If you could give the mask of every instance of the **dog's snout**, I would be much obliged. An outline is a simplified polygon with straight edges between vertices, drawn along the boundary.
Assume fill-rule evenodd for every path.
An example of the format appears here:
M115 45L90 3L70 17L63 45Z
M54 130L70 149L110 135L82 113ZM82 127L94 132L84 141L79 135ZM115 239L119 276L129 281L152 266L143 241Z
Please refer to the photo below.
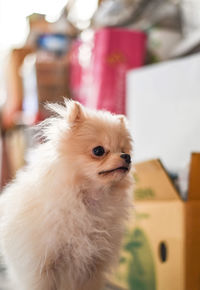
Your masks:
M124 153L119 156L124 159L125 159L126 163L129 164L131 163L131 156L128 154L127 154Z

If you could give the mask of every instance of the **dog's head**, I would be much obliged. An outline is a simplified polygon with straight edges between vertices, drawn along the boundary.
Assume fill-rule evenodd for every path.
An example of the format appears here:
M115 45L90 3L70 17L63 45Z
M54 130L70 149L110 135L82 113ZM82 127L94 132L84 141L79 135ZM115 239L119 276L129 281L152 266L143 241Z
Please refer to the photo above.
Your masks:
M80 182L84 182L84 180L95 183L98 185L103 185L112 184L120 181L126 177L131 167L131 160L132 142L131 137L127 128L125 117L121 115L114 115L108 112L90 110L85 108L77 102L71 101L66 101L66 108L59 105L51 105L49 106L61 116L63 124L65 123L65 127L59 135L58 150L62 160L66 163L66 174L70 174L74 178Z

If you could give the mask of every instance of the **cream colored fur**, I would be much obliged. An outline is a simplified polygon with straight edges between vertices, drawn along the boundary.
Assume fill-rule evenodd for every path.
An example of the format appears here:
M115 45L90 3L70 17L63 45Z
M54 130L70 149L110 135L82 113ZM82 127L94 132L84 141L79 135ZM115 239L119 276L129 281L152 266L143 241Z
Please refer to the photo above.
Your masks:
M124 117L111 114L107 112L101 112L91 111L82 107L79 103L71 101L65 101L65 106L53 105L48 105L57 115L45 121L40 125L44 142L31 152L28 165L17 174L16 178L4 191L0 199L0 233L1 251L7 267L9 276L15 290L99 290L103 286L106 274L117 260L124 225L131 203L129 193L131 185L130 170L127 174L118 170L111 173L99 175L99 172L123 166L124 160L119 156L122 152L131 153L131 140ZM107 151L104 157L96 157L92 152L93 147L102 145Z

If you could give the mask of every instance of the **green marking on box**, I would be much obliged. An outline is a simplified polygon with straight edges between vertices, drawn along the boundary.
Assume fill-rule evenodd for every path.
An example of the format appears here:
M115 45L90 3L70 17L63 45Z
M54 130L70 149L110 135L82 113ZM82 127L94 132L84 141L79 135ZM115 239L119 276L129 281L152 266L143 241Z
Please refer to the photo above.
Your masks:
M136 212L136 216L135 216L137 221L140 220L148 219L150 216L150 214L146 213L140 213Z
M144 233L141 229L137 228L129 235L129 239L125 246L125 251L129 252L131 257L128 262L128 267L127 278L129 290L156 290L156 284L155 269L152 252L150 247L149 242Z
M134 192L135 196L135 199L140 200L150 200L155 198L155 193L152 188L137 188L137 190L136 188Z

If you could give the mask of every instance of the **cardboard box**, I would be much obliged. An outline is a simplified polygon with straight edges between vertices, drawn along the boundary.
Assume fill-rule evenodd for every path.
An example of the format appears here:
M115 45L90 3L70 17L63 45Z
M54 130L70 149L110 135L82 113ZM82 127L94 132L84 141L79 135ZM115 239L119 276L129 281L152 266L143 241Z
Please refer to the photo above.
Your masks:
M189 183L189 190L187 202L182 200L167 174L164 168L159 160L153 160L137 164L136 169L135 202L135 214L125 237L117 277L118 285L125 289L133 290L196 290L200 289L200 177L200 154L193 153L191 160Z

